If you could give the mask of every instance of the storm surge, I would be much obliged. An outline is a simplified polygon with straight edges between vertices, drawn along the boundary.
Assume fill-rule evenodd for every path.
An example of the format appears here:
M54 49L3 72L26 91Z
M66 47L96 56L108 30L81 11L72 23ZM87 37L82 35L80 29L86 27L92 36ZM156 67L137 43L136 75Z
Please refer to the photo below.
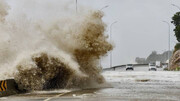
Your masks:
M105 82L105 81L101 73L102 68L99 63L100 59L108 53L108 51L111 51L113 47L107 40L108 36L104 35L106 25L102 22L103 12L94 10L89 10L80 14L75 14L69 15L65 17L56 17L52 20L46 19L45 21L36 19L30 20L26 17L22 16L20 21L15 18L11 19L7 11L12 7L9 7L7 3L2 0L0 0L0 69L1 73L0 75L0 79L14 78L18 85L19 89L32 90L56 89L61 88L85 88L92 87L96 86Z

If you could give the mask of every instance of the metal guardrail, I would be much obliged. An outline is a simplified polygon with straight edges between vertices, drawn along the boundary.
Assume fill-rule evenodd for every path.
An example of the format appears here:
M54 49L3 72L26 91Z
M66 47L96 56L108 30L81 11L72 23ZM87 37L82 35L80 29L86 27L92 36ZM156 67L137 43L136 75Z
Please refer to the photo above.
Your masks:
M119 66L115 66L108 68L103 69L103 71L110 70L115 70L117 68L125 68L127 66L125 65L117 65ZM139 66L144 66L149 64L132 64L134 67Z
M127 66L125 65L116 65L118 66L114 66L109 68L104 68L103 71L110 70L115 70L117 68L125 68ZM148 66L148 64L131 64L135 67L140 66ZM167 65L169 63L162 63L162 65Z

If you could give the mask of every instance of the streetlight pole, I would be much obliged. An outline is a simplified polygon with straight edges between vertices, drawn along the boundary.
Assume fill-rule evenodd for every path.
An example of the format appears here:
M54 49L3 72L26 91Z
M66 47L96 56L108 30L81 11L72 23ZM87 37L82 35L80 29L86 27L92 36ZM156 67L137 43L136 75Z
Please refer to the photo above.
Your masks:
M76 0L76 14L77 12L77 8L78 10L77 6L77 2L79 1Z
M99 10L101 11L106 8L110 6L108 5L107 5L103 7Z
M110 40L112 43L112 26L116 23L118 22L116 21L114 22L110 25ZM110 53L110 69L112 66L112 50ZM114 69L115 69L115 68L114 67Z
M99 10L101 11L106 8L110 6L108 5L107 5L103 7ZM101 57L99 63L102 68L102 66L101 61Z
M174 4L170 4L173 6L179 9L180 11L180 7Z
M168 67L170 70L170 24L166 21L162 21L168 25L168 51L169 49L168 54L168 59L169 59L168 63Z

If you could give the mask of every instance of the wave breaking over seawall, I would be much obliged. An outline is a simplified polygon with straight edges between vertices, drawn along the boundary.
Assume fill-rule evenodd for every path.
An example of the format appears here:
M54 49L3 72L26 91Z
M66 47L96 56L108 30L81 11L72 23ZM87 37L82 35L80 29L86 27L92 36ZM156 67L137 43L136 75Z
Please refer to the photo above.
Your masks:
M13 77L18 84L19 89L32 90L54 89L61 88L69 88L76 87L81 88L92 87L104 83L104 79L101 73L101 68L99 64L100 58L106 55L108 51L111 51L113 47L110 43L106 42L108 37L104 35L105 30L106 26L102 21L103 13L99 11L92 10L78 15L74 14L64 17L56 18L49 20L42 21L36 20L29 20L26 16L18 17L22 20L14 19L9 19L11 18L8 13L9 7L5 1L0 0L0 63L1 79Z

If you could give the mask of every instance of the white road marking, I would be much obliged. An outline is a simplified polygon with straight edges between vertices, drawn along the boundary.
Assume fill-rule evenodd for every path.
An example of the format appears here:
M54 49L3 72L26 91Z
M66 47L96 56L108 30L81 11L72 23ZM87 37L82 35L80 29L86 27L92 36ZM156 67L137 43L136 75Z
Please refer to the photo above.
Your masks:
M56 96L45 99L44 101L50 101L52 99L57 98L66 94L70 92L65 92L67 93L63 93L56 95Z
M8 98L6 97L1 97L0 100L6 100Z

